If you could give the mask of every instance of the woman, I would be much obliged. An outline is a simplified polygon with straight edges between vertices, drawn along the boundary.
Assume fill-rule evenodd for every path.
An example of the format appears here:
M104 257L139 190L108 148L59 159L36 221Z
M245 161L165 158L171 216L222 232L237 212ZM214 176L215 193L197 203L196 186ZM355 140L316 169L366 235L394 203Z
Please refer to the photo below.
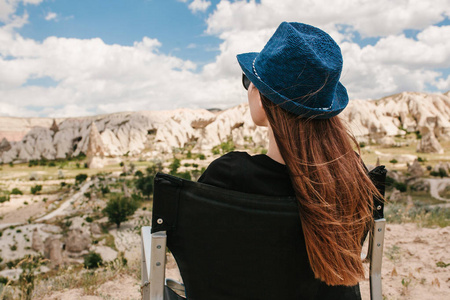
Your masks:
M348 104L347 91L339 81L342 68L342 56L339 47L328 34L317 28L305 24L283 22L260 53L239 54L237 58L243 72L243 83L248 92L249 105L252 118L256 125L268 127L269 145L267 155L251 156L244 152L232 152L214 161L200 178L200 182L248 193L279 196L296 195L309 263L315 278L325 284L330 290L329 295L334 293L335 299L360 299L358 283L365 276L360 256L362 240L372 216L372 199L378 192L368 177L364 165L351 146L359 146L337 116ZM340 298L339 293L347 295Z

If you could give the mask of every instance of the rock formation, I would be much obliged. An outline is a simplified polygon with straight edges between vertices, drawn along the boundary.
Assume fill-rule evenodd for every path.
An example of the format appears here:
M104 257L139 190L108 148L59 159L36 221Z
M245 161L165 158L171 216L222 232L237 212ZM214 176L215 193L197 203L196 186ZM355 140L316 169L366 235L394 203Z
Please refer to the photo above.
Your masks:
M93 222L91 223L90 224L90 230L92 235L98 235L102 234L102 231L100 225L97 223Z
M32 247L31 245L32 250L36 251L37 252L42 252L44 249L44 244L40 235L37 228L36 227L33 231L32 238Z
M444 152L442 147L436 137L431 127L423 127L421 131L422 133L422 137L419 141L417 145L417 152L428 153L437 153L441 154Z
M127 186L125 182L123 182L122 186L124 197L129 198L131 198L131 194L128 187Z
M90 126L86 155L88 160L88 168L102 168L104 165L103 159L105 155L105 147L102 140L99 132L94 122L92 122Z
M408 173L410 174L410 178L418 178L423 176L424 175L424 171L418 160L414 160L414 161L408 168Z
M57 124L55 119L54 119L51 128L50 126L50 130L54 132L55 133L60 130L59 129L59 128Z
M4 137L0 143L0 152L10 151L9 150L11 149L11 145L7 139L5 138Z
M51 261L50 262L50 263L52 267L54 267L59 266L63 264L63 253L62 255L63 246L61 242L58 237L54 236L50 236L48 237L47 237L44 243L44 256Z
M82 229L76 228L69 231L67 236L65 246L66 244L66 251L70 252L79 253L85 250L88 250L91 243L91 240L88 234L83 233Z
M252 147L266 146L266 129L253 125L247 104L242 104L227 110L215 113L202 109L179 109L171 111L152 111L117 113L106 115L55 120L50 119L46 120L47 126L33 128L20 125L21 130L27 130L22 140L12 143L13 139L9 139L11 148L0 153L0 162L7 163L14 161L27 161L33 159L63 159L69 156L76 156L82 153L89 154L95 161L100 156L115 157L124 155L150 157L166 153L171 154L173 149L194 146L197 151L207 151L231 138L236 145ZM340 117L347 123L358 140L394 145L393 136L416 132L420 133L422 137L417 150L421 152L441 153L443 151L436 139L444 141L450 140L450 94L403 93L377 100L352 100ZM0 118L0 134L8 131L7 123L18 123L10 118ZM54 127L49 129L51 122L57 123L58 130ZM91 165L101 162L91 161ZM23 119L21 124L29 119Z

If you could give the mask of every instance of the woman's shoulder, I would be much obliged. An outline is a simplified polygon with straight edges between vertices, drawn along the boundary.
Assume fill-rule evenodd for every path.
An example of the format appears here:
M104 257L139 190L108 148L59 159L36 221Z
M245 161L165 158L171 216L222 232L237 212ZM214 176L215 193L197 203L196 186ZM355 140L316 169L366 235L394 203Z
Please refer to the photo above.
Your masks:
M239 152L230 152L214 160L210 164L198 180L199 182L220 187L230 189L234 189L235 182L236 178L236 174L239 172L238 167L242 165L242 161L249 155L244 152Z
M251 155L246 152L241 152L235 151L227 154L213 161L201 176L198 181L207 184L248 193L281 196L294 194L288 172L286 166L279 163L273 160L269 157L265 155Z
M246 152L238 151L231 151L233 152L228 152L228 153L218 158L211 162L210 166L215 164L226 163L237 161L243 161L247 160L248 162L253 157Z

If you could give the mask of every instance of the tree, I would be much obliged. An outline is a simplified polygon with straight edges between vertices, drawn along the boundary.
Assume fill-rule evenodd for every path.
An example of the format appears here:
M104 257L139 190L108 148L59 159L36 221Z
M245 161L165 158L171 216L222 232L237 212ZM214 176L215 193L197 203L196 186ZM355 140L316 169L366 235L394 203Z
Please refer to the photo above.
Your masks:
M137 189L141 191L142 195L147 197L148 199L153 192L153 185L154 175L146 175L148 176L144 176L140 177L137 179L135 184Z
M16 188L13 188L11 192L12 195L23 195L23 193L20 189Z
M76 174L75 180L76 184L80 184L86 180L88 176L87 174L78 174L77 176Z
M109 221L116 224L119 229L121 223L128 220L128 216L132 216L138 207L138 203L134 200L129 198L124 197L121 195L113 197L109 200L106 206L103 211L108 217Z
M146 175L144 176L142 172L139 175L137 170L135 176L138 176L138 178L135 182L135 185L137 189L141 191L142 195L147 197L149 199L151 194L153 193L154 178L156 173L162 170L162 166L158 164L154 164L152 165L146 169ZM178 162L179 164L179 159ZM176 169L178 168L177 166Z
M103 261L101 255L95 252L90 251L84 258L84 267L87 269L92 269L97 268L102 265L103 265Z
M42 189L42 185L36 185L30 188L30 192L34 195L41 191Z

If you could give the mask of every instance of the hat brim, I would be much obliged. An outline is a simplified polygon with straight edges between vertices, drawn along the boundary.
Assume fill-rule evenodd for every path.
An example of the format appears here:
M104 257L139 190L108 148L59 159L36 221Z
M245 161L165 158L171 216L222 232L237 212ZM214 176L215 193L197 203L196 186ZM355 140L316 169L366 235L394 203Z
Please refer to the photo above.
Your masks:
M256 57L260 54L257 52L250 52L237 55L237 60L240 65L242 70L247 77L261 93L274 103L286 110L294 114L307 118L327 119L337 115L347 106L349 100L346 88L339 82L336 87L336 90L330 107L325 109L319 108L309 107L297 102L293 101L274 90L260 79L253 70L253 64Z

